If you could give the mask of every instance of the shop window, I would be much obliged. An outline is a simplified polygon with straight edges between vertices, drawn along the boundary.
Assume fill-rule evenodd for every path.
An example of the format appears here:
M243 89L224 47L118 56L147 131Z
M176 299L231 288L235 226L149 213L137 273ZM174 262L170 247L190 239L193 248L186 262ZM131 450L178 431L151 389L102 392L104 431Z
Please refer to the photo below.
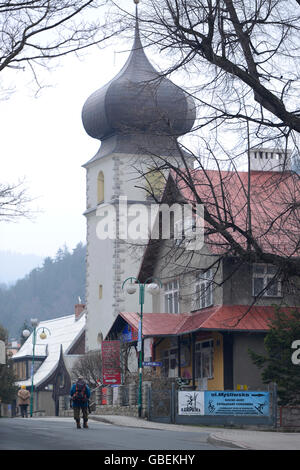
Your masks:
M162 368L164 377L177 377L178 375L178 368L177 364L178 348L168 350L164 351L163 356L163 363Z
M207 378L213 378L213 340L209 340L207 341L197 342L195 345L195 377L200 379Z

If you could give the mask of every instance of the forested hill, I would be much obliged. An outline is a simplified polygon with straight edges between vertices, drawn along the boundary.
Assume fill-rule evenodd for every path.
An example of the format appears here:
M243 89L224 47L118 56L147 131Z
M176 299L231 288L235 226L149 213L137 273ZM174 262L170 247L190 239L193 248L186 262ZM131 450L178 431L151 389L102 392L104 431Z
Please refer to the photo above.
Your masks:
M86 247L80 243L70 252L66 247L59 249L54 259L49 257L45 258L42 267L34 269L22 279L17 281L16 284L10 287L0 286L0 324L8 330L9 337L19 339L20 333L24 328L25 322L29 327L31 318L37 318L40 320L46 320L72 314L74 311L74 306L80 297L83 303L85 298L85 263Z

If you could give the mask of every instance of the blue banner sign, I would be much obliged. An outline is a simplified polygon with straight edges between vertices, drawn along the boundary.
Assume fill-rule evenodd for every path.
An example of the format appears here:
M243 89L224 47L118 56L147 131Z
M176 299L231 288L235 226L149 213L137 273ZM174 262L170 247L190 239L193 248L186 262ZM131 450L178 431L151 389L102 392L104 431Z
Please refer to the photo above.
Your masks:
M147 362L143 362L143 366L154 367L160 367L162 366L162 362L155 361L149 362L149 361Z
M253 391L205 391L205 415L232 415L236 416L240 415L245 416L245 415L258 416L269 416L270 412L270 401L269 392Z

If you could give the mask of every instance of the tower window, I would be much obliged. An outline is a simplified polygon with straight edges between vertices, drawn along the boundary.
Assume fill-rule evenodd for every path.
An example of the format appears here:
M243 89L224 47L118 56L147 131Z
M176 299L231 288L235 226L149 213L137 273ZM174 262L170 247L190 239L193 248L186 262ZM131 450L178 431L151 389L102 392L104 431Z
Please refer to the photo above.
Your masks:
M98 174L97 187L97 200L98 204L104 202L104 175L102 171L101 170Z
M103 293L103 287L100 283L99 288L99 299L102 299Z

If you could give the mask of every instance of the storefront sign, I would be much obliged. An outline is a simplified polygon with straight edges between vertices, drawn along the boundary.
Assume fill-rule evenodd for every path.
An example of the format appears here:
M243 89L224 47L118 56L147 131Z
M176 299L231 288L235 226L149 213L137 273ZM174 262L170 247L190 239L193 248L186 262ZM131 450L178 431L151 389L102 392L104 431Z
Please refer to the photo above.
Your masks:
M121 378L120 355L120 343L119 339L114 341L102 341L102 355L103 385L117 385L121 384Z
M205 391L205 415L226 415L243 416L247 415L256 416L269 416L269 392L253 391Z

